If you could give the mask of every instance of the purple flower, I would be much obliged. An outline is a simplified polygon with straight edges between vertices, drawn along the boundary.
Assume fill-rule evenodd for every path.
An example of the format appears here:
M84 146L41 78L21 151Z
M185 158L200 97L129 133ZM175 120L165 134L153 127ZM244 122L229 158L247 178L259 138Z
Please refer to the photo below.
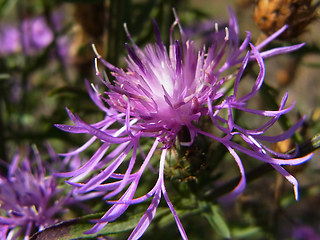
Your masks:
M43 165L42 160L38 152L27 149L26 155L22 156L19 152L15 155L11 163L8 167L8 177L0 176L0 208L2 213L6 213L6 216L0 216L0 239L16 239L20 236L27 240L33 234L35 229L40 230L58 222L61 215L68 210L67 206L71 204L79 204L82 206L79 202L85 199L84 197L77 199L72 196L73 191L69 189L69 193L65 195L59 187L56 179L52 174L58 170L53 165L58 163L60 172L65 170L66 163L61 161L57 162L57 155L52 155L53 153L49 152L52 163L47 166ZM8 165L1 161L1 164Z
M264 136L265 132L276 123L279 117L292 109L293 105L285 109L287 94L283 97L279 109L273 111L248 109L246 104L259 90L264 80L265 70L263 58L299 49L303 44L287 47L278 48L259 53L259 50L284 31L285 27L280 30L256 47L250 44L250 32L239 46L238 28L235 16L230 9L230 22L223 35L218 34L211 47L197 50L192 41L187 40L177 17L170 31L170 45L167 50L160 38L159 29L155 23L156 43L147 45L143 50L136 45L127 31L133 47L126 45L129 54L126 60L128 66L126 70L115 67L106 61L97 53L97 57L111 72L115 79L113 84L101 78L97 65L97 75L109 89L104 96L87 83L89 94L98 107L107 114L99 123L89 124L67 110L69 116L75 125L56 125L59 129L74 133L86 133L92 135L91 139L80 148L65 155L70 156L83 151L95 141L100 141L101 145L88 162L75 171L57 174L62 177L70 177L69 182L80 187L76 192L83 193L93 191L106 191L105 200L113 205L88 233L97 232L124 213L131 204L139 203L152 198L150 205L128 239L138 239L145 231L155 215L157 207L163 195L175 219L182 238L187 240L187 236L165 189L164 169L167 153L176 142L179 134L183 129L188 128L189 138L178 143L184 146L191 146L197 136L201 135L224 144L237 163L242 177L237 187L224 198L233 198L243 191L246 184L244 168L237 152L241 152L249 156L270 164L292 183L298 199L298 182L281 166L299 164L308 160L311 156L296 158L292 155L274 152L261 142L278 142L291 136L302 123L303 119L286 132L276 136ZM143 173L157 155L159 157L158 178L153 188L143 196L136 198L134 196ZM239 83L248 61L256 61L260 68L258 76L249 93L239 97L238 90ZM232 113L233 109L270 118L267 122L257 129L246 129L236 124ZM198 120L204 116L210 116L213 126L222 133L216 136L197 126ZM153 143L145 155L140 145L145 138ZM180 27L181 41L172 39L175 26ZM232 95L226 94L226 84L234 80L234 90ZM98 169L104 169L84 183L80 181ZM233 136L240 136L247 148L233 141ZM123 192L119 200L108 200ZM120 172L119 167L126 164L126 172ZM142 162L137 160L140 155L144 158ZM236 71L235 67L240 65L240 69Z
M22 22L20 28L12 25L4 25L0 30L0 41L1 45L0 52L2 54L11 54L19 52L22 50L24 53L29 55L43 49L49 45L53 40L53 34L46 22L43 16L31 19L26 19Z
M295 227L293 231L293 238L299 240L320 240L320 235L312 228L308 226L302 225Z
M44 49L50 45L53 41L55 32L54 31L58 32L62 30L61 22L62 16L60 12L56 12L51 15L54 30L53 28L52 30L48 25L46 20L44 16L38 16L33 18L29 18L23 19L19 25L9 24L11 25L4 25L0 26L0 54L6 55L11 54L22 52L27 55L32 55ZM60 54L64 57L66 56L66 51L67 41L65 37L57 37L57 43L59 47Z
M19 44L20 39L20 35L18 29L12 26L6 25L8 26L5 26L1 27L0 32L0 54L5 55L12 54L12 53L17 51L20 47L20 42Z

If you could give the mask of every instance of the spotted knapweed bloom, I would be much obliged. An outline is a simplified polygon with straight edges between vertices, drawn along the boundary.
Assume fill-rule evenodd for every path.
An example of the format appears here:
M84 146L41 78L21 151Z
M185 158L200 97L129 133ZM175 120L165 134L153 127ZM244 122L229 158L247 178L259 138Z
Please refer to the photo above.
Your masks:
M9 169L7 176L0 176L0 235L1 239L22 239L27 240L34 233L60 221L63 214L68 211L68 207L72 204L78 204L82 207L81 201L85 200L86 196L75 198L72 194L72 189L68 193L62 192L63 189L58 187L57 179L52 174L58 171L62 171L71 168L65 168L63 161L57 161L57 155L52 155L51 150L50 157L52 164L46 164L40 155L36 150L32 151L29 148L24 155L20 152L14 156L10 165L2 161L0 162Z
M304 120L299 121L291 128L278 136L264 136L265 132L276 123L279 117L292 109L293 104L285 109L288 94L283 97L279 109L271 111L250 109L246 107L248 101L257 94L263 82L265 74L264 58L298 49L304 44L287 47L282 47L262 52L258 51L284 31L285 27L280 30L257 46L250 44L250 33L248 32L243 42L239 44L238 28L235 16L230 9L231 19L222 36L217 26L217 33L211 47L195 48L194 42L187 39L177 17L170 30L170 44L167 50L161 39L159 29L155 23L156 43L147 45L144 49L140 49L133 41L127 30L127 34L132 46L126 45L128 53L127 62L127 69L118 68L107 62L96 51L97 57L111 72L114 77L113 84L102 78L96 63L97 75L109 90L101 95L97 88L87 83L89 93L93 101L106 115L102 121L92 124L86 123L77 115L67 111L74 125L55 125L60 129L73 133L86 133L93 136L78 150L65 154L69 156L82 152L97 140L102 143L90 159L80 168L72 172L62 173L58 176L70 177L69 182L79 187L77 191L81 193L98 190L107 192L104 199L113 205L88 233L95 233L123 214L131 204L140 203L152 197L150 205L129 237L129 239L138 239L145 231L154 217L162 195L170 209L183 239L187 239L187 235L169 198L166 190L164 173L167 153L176 144L191 146L196 138L200 135L223 144L234 158L240 170L241 179L238 185L227 197L231 198L242 192L246 184L245 172L237 151L270 164L294 185L297 198L298 181L281 166L299 164L308 160L312 156L297 158L293 155L276 153L261 142L276 142L286 139L294 133ZM158 156L157 180L153 188L144 195L136 198L135 194L144 171L151 168L150 161ZM240 96L238 92L240 81L248 61L257 61L260 71L249 93ZM238 125L234 120L233 109L261 116L269 117L268 121L257 129L246 129ZM221 132L217 136L197 125L202 117L208 117L215 129ZM187 129L189 136L186 141L177 141L178 135L183 129ZM233 94L227 94L225 85L233 81ZM182 40L174 40L174 30L178 26ZM154 141L148 150L143 150L145 140ZM246 145L233 141L233 136L239 136ZM89 175L91 176L84 184L80 181ZM92 171L102 169L98 174L92 176ZM123 195L117 200L113 200L119 193ZM126 166L124 171L122 166Z

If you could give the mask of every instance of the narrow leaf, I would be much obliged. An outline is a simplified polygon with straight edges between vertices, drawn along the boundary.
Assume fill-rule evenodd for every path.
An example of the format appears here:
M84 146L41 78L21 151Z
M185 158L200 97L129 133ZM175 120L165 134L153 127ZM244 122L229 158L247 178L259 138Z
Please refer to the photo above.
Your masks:
M219 207L215 205L210 205L212 206L207 206L209 207L207 212L203 213L203 215L208 221L216 233L220 234L223 238L227 239L231 239L231 236L230 231L224 219L220 213L220 211Z

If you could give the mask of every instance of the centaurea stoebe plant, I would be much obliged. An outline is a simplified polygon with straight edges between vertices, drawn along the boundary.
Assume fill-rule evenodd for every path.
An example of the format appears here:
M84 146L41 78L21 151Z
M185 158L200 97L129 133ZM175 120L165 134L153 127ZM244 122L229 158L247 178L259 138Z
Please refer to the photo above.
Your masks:
M69 156L83 151L95 141L100 141L101 145L89 161L80 168L72 172L58 174L63 177L71 177L68 181L79 187L78 192L83 193L96 190L106 192L104 199L113 205L88 233L95 233L123 214L131 204L139 203L152 198L150 205L129 237L129 239L138 239L145 231L154 217L162 195L165 199L174 217L183 240L188 237L169 198L165 186L164 169L168 150L178 143L184 147L192 146L197 136L202 135L208 139L222 143L234 158L241 172L241 180L234 190L225 197L233 198L244 190L246 183L244 168L237 152L241 152L251 157L270 164L294 185L295 194L298 199L298 182L281 166L300 164L310 159L311 155L302 157L274 152L261 142L278 142L291 136L302 125L303 119L284 133L274 136L264 136L265 132L276 123L279 117L292 109L293 105L285 109L288 94L284 96L278 110L271 111L250 109L246 107L248 101L257 94L263 82L265 74L264 58L298 49L303 44L287 47L282 47L263 52L258 51L284 31L285 27L280 30L257 46L249 43L251 35L248 31L243 43L239 44L238 26L234 14L230 11L229 27L225 29L225 35L217 34L211 46L197 50L193 41L187 40L177 17L170 31L170 45L167 50L160 37L159 29L155 23L156 44L149 44L142 50L133 41L130 34L126 31L133 47L126 45L128 56L126 60L128 66L126 70L118 68L107 62L97 53L97 57L111 72L115 79L113 84L103 79L96 64L98 78L109 88L105 95L100 94L96 88L87 83L89 93L95 104L107 114L102 121L92 124L85 123L79 116L67 110L69 116L75 125L55 125L61 129L73 133L88 133L93 137L76 151L65 154ZM153 188L146 194L137 198L135 194L140 180L152 157L157 155L159 151L159 161L158 178ZM239 97L238 87L248 61L257 61L260 70L257 78L250 92ZM234 122L233 109L270 118L265 124L255 129L245 129ZM215 129L222 133L217 136L198 126L199 120L205 116L209 117ZM140 145L143 139L152 139L153 143L145 156ZM234 79L233 94L227 94L225 85ZM179 27L182 40L174 40L173 33L175 26ZM97 169L104 169L83 183L77 183ZM183 129L188 129L188 139L177 139ZM238 136L246 143L246 147L232 140L234 136ZM123 195L116 201L109 200L124 191ZM127 163L126 171L120 172L118 168ZM137 160L139 153L143 156L142 163ZM237 71L235 66L241 66ZM228 111L224 116L223 111Z
M66 168L66 164L62 161L56 162L58 156L50 154L52 164L45 164L39 152L35 150L32 151L28 148L25 154L21 152L16 153L9 166L6 162L0 162L8 168L8 173L6 177L0 175L0 209L1 213L0 220L0 233L1 239L22 239L27 240L34 233L52 225L62 220L62 215L68 211L68 207L72 204L80 204L80 201L85 200L85 196L79 197L79 200L72 195L72 189L67 193L63 192L63 189L58 187L57 179L52 174L58 171L70 169Z

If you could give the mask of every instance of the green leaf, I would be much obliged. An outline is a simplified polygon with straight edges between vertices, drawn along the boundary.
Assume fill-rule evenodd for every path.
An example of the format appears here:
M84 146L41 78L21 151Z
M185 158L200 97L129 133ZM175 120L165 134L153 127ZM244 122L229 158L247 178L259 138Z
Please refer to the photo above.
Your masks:
M0 17L3 17L3 15L9 14L11 9L14 7L17 2L17 0L1 0L0 3Z
M266 239L266 233L259 227L254 226L250 226L246 228L239 228L241 227L234 228L232 232L235 239Z
M83 234L94 226L89 220L97 219L101 218L102 214L94 214L90 215L84 217L63 222L50 227L44 230L33 235L30 240L53 240L51 239L59 240L82 239L95 239L99 236L120 233L131 230L136 226L140 219L142 215L141 214L137 214L124 221L117 221L109 223L100 231L94 234Z
M218 206L211 204L212 205L208 206L208 211L204 212L203 215L208 221L214 230L216 232L226 239L231 239L231 236L230 231L224 219L220 213L220 210Z
M113 234L117 234L132 230L138 223L142 216L143 216L144 212L142 212L132 216L128 219L124 220L117 220L113 222L108 223L102 230L97 233L93 234L83 234L87 231L93 227L93 223L90 222L90 220L94 220L102 218L102 213L88 215L81 218L75 219L68 221L63 222L47 228L42 231L35 234L29 240L49 240L56 239L54 240L88 239L95 239L99 236L105 236ZM172 214L168 208L163 208L159 207L156 214L155 218L161 218L167 215Z

